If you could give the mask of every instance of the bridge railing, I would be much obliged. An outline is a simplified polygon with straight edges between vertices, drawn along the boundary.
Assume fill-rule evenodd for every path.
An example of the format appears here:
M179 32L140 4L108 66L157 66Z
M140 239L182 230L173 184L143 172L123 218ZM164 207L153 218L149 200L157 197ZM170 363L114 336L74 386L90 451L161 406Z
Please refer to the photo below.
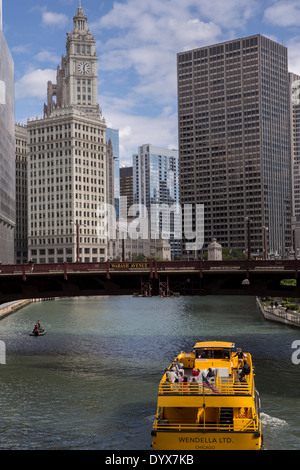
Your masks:
M230 270L250 271L269 270L277 270L297 272L300 270L300 260L293 259L289 260L284 259L282 260L238 260L214 261L203 260L163 261L148 260L144 263L139 263L125 262L129 265L125 268L121 266L123 263L100 262L94 263L55 263L43 264L29 263L13 265L0 265L0 274L37 273L74 272L102 271L111 272L123 270L137 270L137 264L145 265L141 269L151 272L178 271L182 271L187 270L200 272L205 271Z
M29 263L24 264L10 265L0 265L0 273L5 274L32 273L46 273L65 272L65 271L72 272L98 270L106 271L106 263L51 263L47 264Z
M280 260L231 260L213 261L209 260L173 261L157 261L157 271L190 269L195 270L227 270L225 269L234 270L253 270L270 269L298 271L300 268L300 260L292 259L291 260L284 259Z

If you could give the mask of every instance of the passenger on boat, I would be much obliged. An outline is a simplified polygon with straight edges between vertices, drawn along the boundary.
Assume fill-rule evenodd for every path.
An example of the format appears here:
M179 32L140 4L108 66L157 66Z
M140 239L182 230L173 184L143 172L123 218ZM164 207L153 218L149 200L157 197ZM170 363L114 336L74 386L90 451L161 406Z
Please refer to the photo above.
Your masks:
M239 378L240 381L244 381L244 379L245 375L249 375L250 373L250 366L246 361L245 359L244 362L244 363L240 373Z
M187 391L188 389L188 378L185 376L181 378L180 381L182 383L182 387L183 391Z
M201 390L203 393L202 379L200 375L196 377L193 377L190 383L189 390L190 388L190 393L201 393Z
M199 369L197 369L193 368L192 373L193 376L199 376L200 372Z
M192 377L191 382L196 383L202 383L202 376L200 372L199 375L194 377Z
M173 364L179 369L183 369L184 368L184 364L179 362L179 361L177 358L174 362L173 360Z
M178 375L183 376L184 374L184 366L183 364L178 362L178 360L176 360L172 362L171 370L176 371Z
M174 381L174 383L172 385L172 390L177 391L179 391L181 386L180 385L179 379L177 377Z
M169 383L174 383L175 379L177 378L177 374L176 371L171 370L167 369L166 370L166 376Z
M244 357L245 357L243 353L241 348L238 348L236 354L232 357L238 357L238 361L239 365L242 365L243 363Z
M209 367L208 372L206 376L208 378L213 377L215 376L215 372L210 368Z

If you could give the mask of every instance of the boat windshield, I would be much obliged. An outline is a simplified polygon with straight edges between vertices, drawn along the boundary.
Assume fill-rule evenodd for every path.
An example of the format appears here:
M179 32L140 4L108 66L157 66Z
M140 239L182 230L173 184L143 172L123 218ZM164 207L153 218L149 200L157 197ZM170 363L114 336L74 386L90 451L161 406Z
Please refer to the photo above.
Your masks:
M206 359L210 358L219 359L230 359L231 354L231 350L229 349L220 349L198 348L200 349L195 349L195 358L200 359Z

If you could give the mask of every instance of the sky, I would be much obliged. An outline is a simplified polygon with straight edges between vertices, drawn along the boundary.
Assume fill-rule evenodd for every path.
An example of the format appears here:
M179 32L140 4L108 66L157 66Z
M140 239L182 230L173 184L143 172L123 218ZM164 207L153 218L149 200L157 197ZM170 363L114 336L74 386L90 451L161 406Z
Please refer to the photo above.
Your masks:
M106 0L81 0L91 33L95 36L98 59L98 100L108 127L119 129L120 143L120 165L132 165L132 154L137 152L138 146L149 143L155 146L178 149L177 94L177 53L237 38L258 34L266 36L288 47L289 71L300 74L300 0L117 0L113 2ZM24 124L30 119L43 115L43 106L46 101L47 80L56 81L56 70L66 52L66 34L73 30L73 19L80 0L3 0L3 31L15 64L15 121Z

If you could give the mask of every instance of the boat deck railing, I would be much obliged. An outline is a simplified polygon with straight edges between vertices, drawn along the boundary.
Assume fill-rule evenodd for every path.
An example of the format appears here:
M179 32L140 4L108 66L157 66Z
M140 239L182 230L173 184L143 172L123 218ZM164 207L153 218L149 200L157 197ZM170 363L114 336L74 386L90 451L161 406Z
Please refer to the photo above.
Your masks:
M189 431L193 432L197 431L216 432L254 432L258 430L258 423L257 419L249 419L245 420L241 423L237 422L231 424L213 423L204 422L202 423L185 423L169 422L166 420L162 420L156 419L153 426L153 430L168 431Z
M202 381L196 382L180 382L170 383L166 381L164 377L159 386L159 395L172 395L176 394L185 396L190 395L217 395L215 396L224 395L251 395L253 390L252 385L252 380L243 382L235 381L234 378L230 378L226 379L217 377L216 381L209 384L209 389Z

